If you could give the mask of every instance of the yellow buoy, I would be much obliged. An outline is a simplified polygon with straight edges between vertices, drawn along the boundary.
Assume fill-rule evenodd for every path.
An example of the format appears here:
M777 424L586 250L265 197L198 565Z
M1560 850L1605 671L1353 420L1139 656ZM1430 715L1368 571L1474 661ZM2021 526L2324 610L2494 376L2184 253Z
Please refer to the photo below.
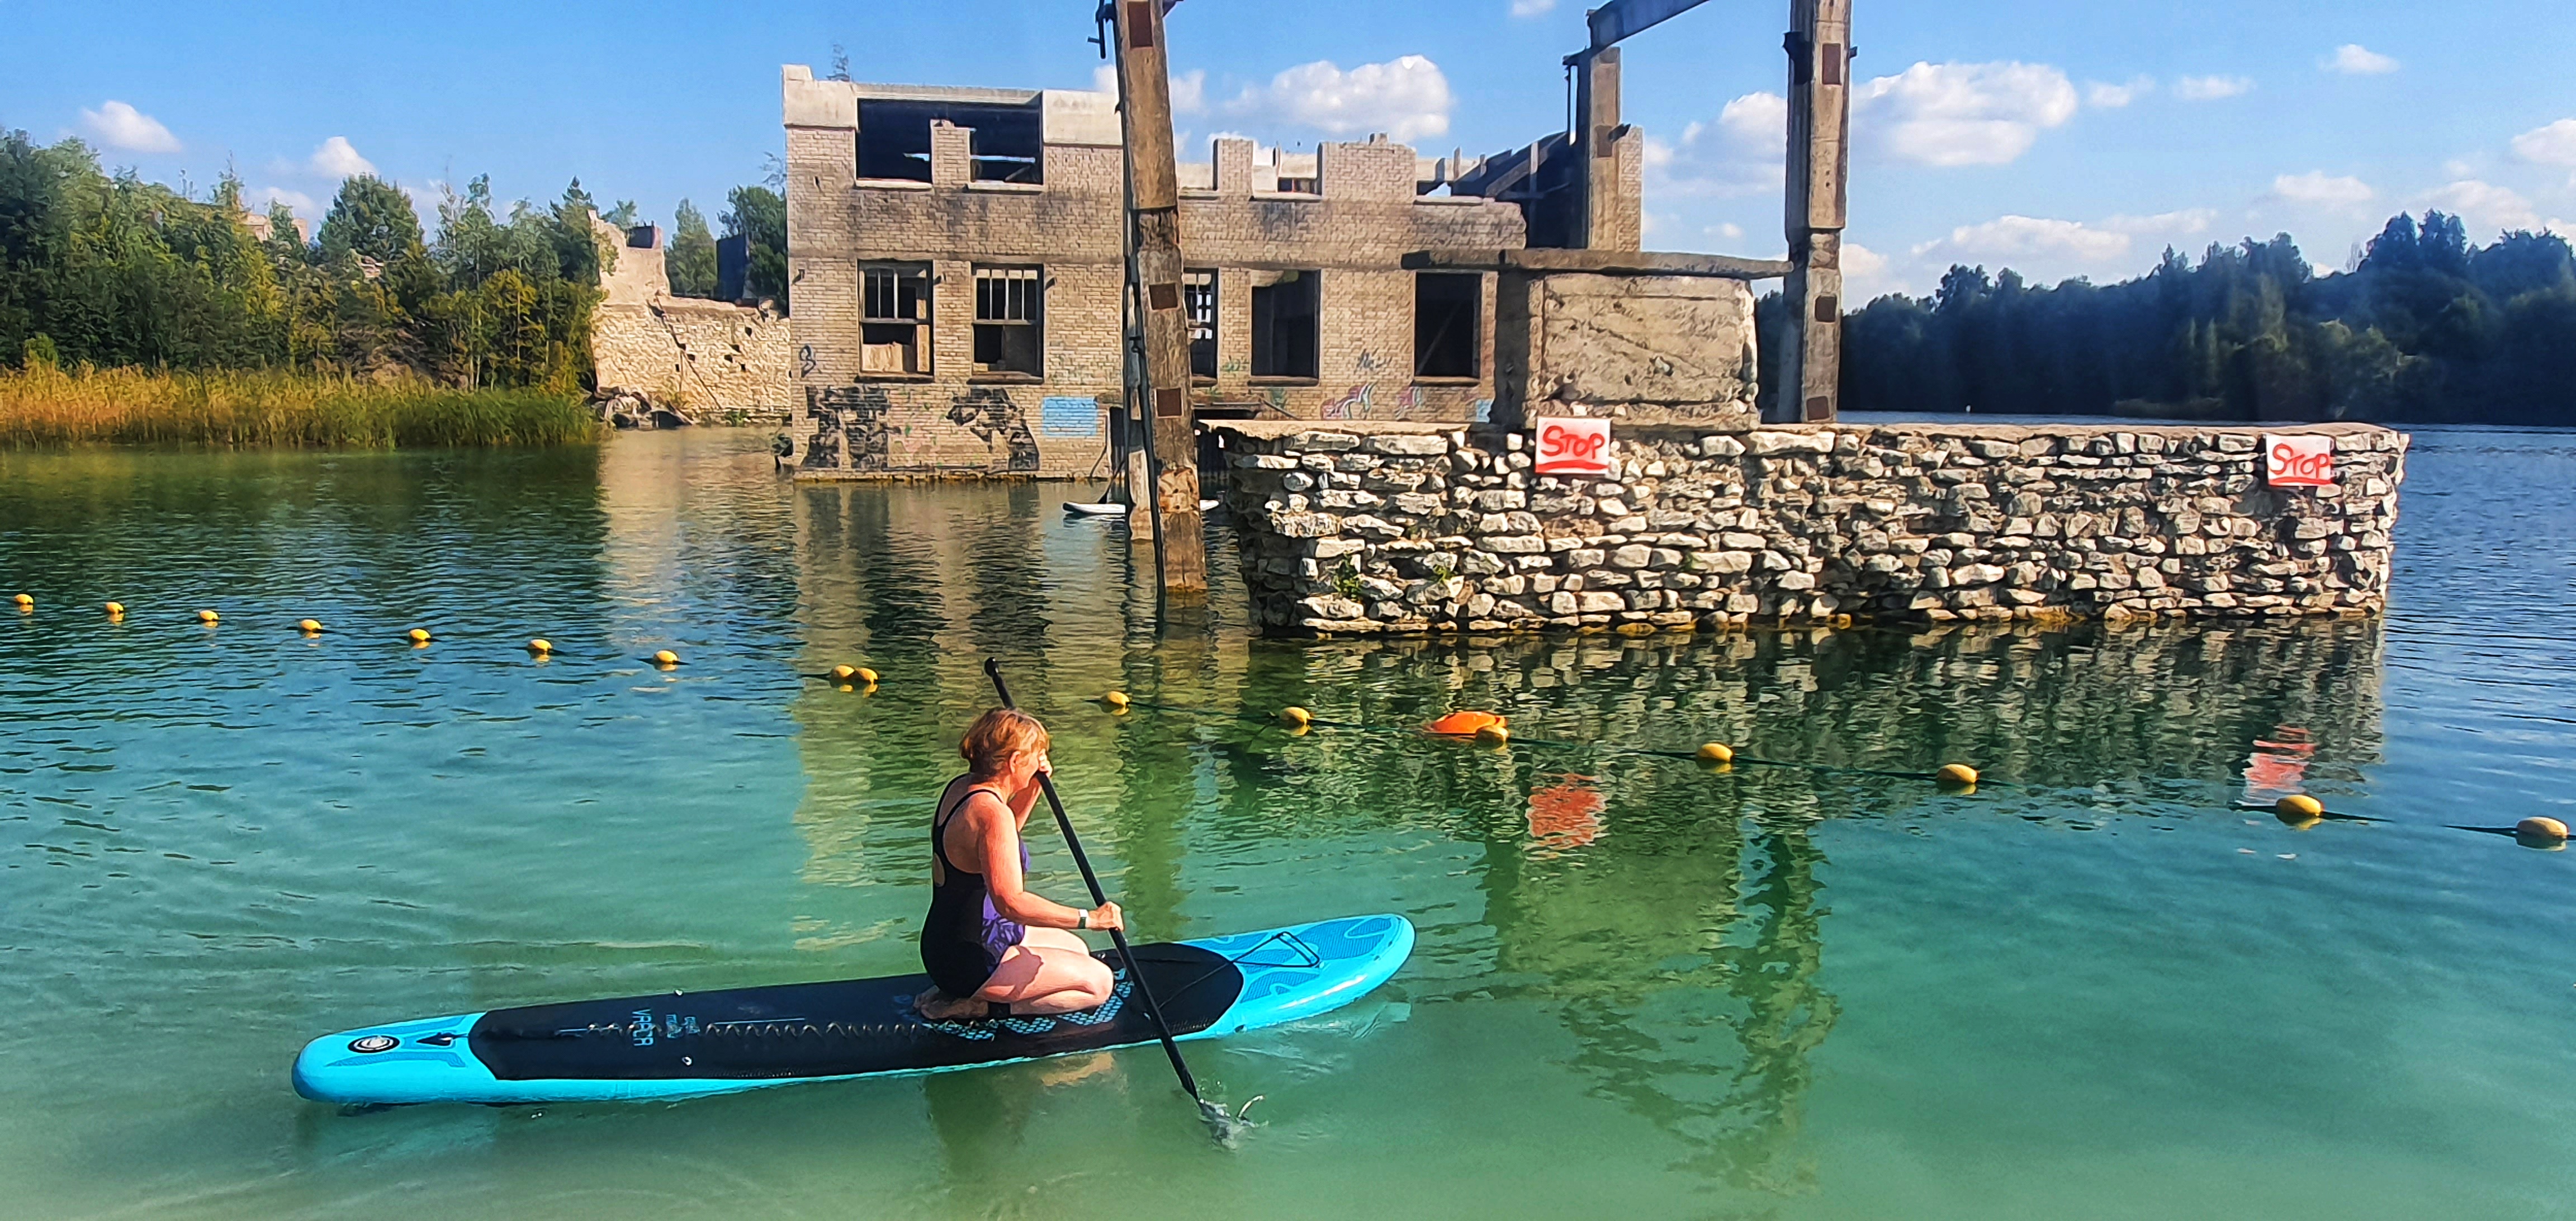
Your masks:
M2516 836L2535 839L2564 841L2570 838L2570 830L2567 824L2557 819L2544 816L2535 816L2522 819L2516 826Z
M666 649L657 651L652 657L653 662L658 666L667 667L675 666L680 663L680 658L675 652Z
M323 630L323 625L318 620L307 618L300 621L297 626L299 631L307 635L320 634Z
M197 617L200 622L210 625L218 624L220 616L217 611L209 609L197 611Z
M2292 794L2281 797L2275 804L2276 815L2286 822L2319 819L2325 814L2322 803L2312 796L2301 794Z
M1697 758L1704 762L1715 764L1730 764L1735 754L1730 747L1721 743L1711 742L1703 745L1696 752Z
M407 631L407 638L416 646L426 645L433 639L429 630L418 628Z
M1484 746L1501 746L1509 741L1509 732L1506 726L1499 723L1485 725L1474 733L1474 740Z
M1112 690L1105 693L1101 698L1101 702L1114 712L1122 712L1128 709L1131 703L1130 697L1120 691Z
M1299 706L1289 706L1280 710L1277 717L1282 723L1294 727L1305 727L1311 725L1314 716L1306 709Z
M126 607L120 602L111 601L104 604L104 610L110 618L118 618L124 616Z
M854 682L857 671L856 667L845 664L833 666L829 672L829 676L834 682L846 684Z
M1973 786L1979 782L1979 774L1975 768L1965 764L1954 763L1942 766L1935 774L1935 779L1942 784L1958 786Z
M21 611L32 610L34 603L32 596L24 593L14 595L13 602Z
M879 675L876 671L863 666L853 668L852 677L858 685L875 685L879 680Z
M534 638L527 643L527 651L534 655L542 656L550 654L554 651L554 647L549 640L542 638Z

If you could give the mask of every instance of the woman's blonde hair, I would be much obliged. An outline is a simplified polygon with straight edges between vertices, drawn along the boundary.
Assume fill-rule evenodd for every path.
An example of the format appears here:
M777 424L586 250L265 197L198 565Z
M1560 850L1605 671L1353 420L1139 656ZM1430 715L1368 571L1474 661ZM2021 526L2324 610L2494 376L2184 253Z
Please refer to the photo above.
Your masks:
M969 728L959 746L959 752L977 775L989 775L998 772L1006 762L1018 755L1044 753L1050 746L1049 735L1040 722L1026 713L1007 708L994 708L981 715Z

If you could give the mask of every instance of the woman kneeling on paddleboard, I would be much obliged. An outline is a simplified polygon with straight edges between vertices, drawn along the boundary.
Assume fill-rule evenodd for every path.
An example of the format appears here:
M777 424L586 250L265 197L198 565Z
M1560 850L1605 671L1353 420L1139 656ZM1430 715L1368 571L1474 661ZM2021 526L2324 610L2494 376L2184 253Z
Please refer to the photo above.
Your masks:
M920 938L921 960L936 986L916 997L915 1007L930 1020L1066 1013L1101 1005L1113 994L1113 975L1072 930L1123 930L1121 911L1114 902L1086 911L1051 902L1023 888L1028 855L1020 833L1041 791L1036 777L1049 770L1047 733L1036 719L1017 710L997 708L984 713L969 729L959 748L970 770L947 786L935 809L931 839L934 860L932 904Z

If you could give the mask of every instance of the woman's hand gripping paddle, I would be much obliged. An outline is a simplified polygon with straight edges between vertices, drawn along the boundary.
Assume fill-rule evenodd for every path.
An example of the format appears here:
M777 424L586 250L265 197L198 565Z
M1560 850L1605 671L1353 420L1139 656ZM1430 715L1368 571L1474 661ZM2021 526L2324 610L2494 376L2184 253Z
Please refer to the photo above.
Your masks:
M1223 1106L1205 1099L1183 1057L1145 977L1132 955L1124 932L1113 928L1110 933L1122 964L1133 983L1182 1087L1197 1105L1214 1138L1231 1148L1245 1124L1238 1116L1229 1115ZM1041 771L1036 775L1067 845L1088 888L1095 906L1109 902L1085 853L1048 771ZM1016 708L996 659L988 658L983 665L1004 707Z

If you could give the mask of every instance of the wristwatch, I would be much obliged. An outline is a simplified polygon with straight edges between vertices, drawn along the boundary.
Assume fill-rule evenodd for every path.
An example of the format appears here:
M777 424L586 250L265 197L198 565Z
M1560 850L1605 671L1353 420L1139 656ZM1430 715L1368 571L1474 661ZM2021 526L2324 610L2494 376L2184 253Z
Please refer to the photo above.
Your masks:
M1077 913L1077 929L1087 931L1089 927L1087 911L1082 911Z

